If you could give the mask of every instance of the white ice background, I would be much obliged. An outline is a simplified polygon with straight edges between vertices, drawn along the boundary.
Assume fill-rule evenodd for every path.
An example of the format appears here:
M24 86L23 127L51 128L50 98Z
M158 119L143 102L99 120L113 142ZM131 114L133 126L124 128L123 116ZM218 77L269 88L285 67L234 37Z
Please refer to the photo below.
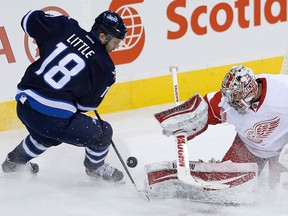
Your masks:
M65 144L48 149L44 154L33 160L39 164L41 172L35 177L15 177L7 176L1 173L0 178L0 216L7 216L109 216L168 216L209 215L234 216L238 215L253 216L257 215L266 216L288 215L288 191L278 188L275 192L269 191L261 196L261 201L251 206L227 207L193 203L188 200L176 199L165 199L146 201L134 188L119 161L112 147L106 161L124 172L126 184L113 184L101 183L93 181L86 176L83 165L84 149L70 145ZM146 176L144 170L144 165L156 162L175 160L175 146L173 138L162 136L160 127L153 116L154 113L174 105L169 104L164 106L157 106L105 115L101 118L110 122L114 130L113 140L124 160L131 156L137 157L138 163L137 168L128 168L138 188L143 189ZM206 132L189 142L189 154L191 160L202 159L206 161L213 157L220 160L230 146L235 134L234 127L229 125L221 125L219 126L210 126ZM25 129L0 132L0 162L4 161L6 156L28 133Z

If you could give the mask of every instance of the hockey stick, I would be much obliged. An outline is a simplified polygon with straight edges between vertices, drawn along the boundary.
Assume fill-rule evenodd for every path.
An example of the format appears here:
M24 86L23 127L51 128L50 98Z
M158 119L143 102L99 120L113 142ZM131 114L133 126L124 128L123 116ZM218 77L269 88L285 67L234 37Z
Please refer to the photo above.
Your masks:
M197 187L202 188L211 189L215 189L215 190L228 188L230 187L229 185L213 182L207 182L201 179L196 179L190 174L189 159L187 141L187 134L182 132L174 136L175 141L176 145L177 159L177 173L178 179L184 183ZM170 72L172 72L173 86L174 98L176 106L180 104L179 94L178 81L177 74L178 70L178 66L174 65L173 65L169 67Z
M139 190L137 186L128 169L122 157L112 139L112 137L110 141L113 148L124 169L135 189L138 193L143 193L145 197L148 200L146 201L150 201L150 199L148 195L145 191ZM100 121L101 127L103 127L102 119L97 111L98 110L94 110L94 112L99 121Z

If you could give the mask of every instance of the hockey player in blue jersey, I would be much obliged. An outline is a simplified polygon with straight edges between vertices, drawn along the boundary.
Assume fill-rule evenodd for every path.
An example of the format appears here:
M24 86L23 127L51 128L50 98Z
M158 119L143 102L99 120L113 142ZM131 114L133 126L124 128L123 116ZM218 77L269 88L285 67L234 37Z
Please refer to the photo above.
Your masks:
M36 40L40 54L40 58L29 66L17 87L18 91L16 96L18 117L27 128L29 135L12 151L8 155L2 166L3 171L7 173L16 173L26 171L36 174L39 170L39 166L35 163L29 162L51 147L64 143L86 148L84 163L86 174L96 179L103 179L109 182L116 182L122 180L123 173L105 162L105 157L107 156L113 131L109 123L104 120L101 125L99 121L86 115L84 112L97 109L110 87L115 81L115 66L109 55L111 51L118 48L120 43L124 41L127 29L122 19L116 12L106 11L97 16L90 32L86 31L79 26L77 21L69 17L63 16L51 16L39 10L28 12L21 21L22 28L28 35Z

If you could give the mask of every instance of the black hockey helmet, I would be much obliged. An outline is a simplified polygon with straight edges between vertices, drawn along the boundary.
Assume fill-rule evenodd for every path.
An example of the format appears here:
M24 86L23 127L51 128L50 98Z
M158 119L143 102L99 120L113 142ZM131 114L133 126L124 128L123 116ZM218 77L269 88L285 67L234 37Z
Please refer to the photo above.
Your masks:
M95 19L95 22L92 27L91 31L93 31L98 35L101 33L103 33L111 35L113 37L120 39L124 39L126 35L127 31L125 24L122 19L122 18L116 13L112 11L108 10L103 12Z

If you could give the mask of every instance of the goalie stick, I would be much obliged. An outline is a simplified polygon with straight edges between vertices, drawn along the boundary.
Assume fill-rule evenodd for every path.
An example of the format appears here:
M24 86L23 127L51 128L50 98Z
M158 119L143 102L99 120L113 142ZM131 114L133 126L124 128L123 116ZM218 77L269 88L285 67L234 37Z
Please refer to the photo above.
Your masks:
M230 187L229 185L213 182L208 182L200 179L196 179L190 174L189 159L188 152L187 139L187 134L182 132L175 135L174 136L175 141L176 145L177 160L177 173L178 179L184 183L200 188L204 189L209 189L216 190L228 188ZM178 66L174 65L170 65L169 69L172 74L173 83L173 87L174 99L177 107L180 103L179 94L178 81L177 74L178 70Z

